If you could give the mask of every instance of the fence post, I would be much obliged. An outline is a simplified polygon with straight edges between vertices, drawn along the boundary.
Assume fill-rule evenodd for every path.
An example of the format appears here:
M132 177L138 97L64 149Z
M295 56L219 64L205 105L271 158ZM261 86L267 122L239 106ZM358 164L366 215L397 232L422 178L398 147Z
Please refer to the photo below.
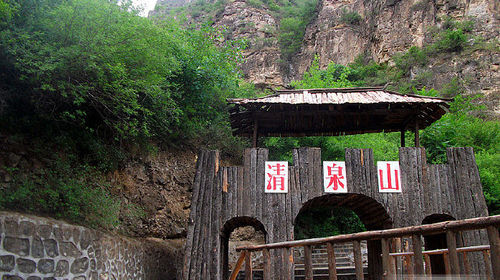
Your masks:
M245 260L245 280L251 280L253 279L252 262L251 251L246 251Z
M263 249L263 257L264 261L263 270L263 280L271 280L271 269L270 254L269 249L265 248L267 249Z
M246 253L246 251L242 251L238 260L232 273L230 277L230 280L234 280L236 279L238 274L245 259Z
M450 271L451 274L456 275L460 274L460 272L458 256L456 248L457 248L456 238L456 234L454 231L448 230L447 232L446 230L446 235L448 251L448 259L449 263Z
M414 256L414 274L418 276L423 275L424 275L423 255L422 252L422 242L421 235L417 234L413 235L412 236L412 241Z
M493 275L493 279L500 279L500 239L498 229L494 226L488 226L487 231L490 244L490 256L492 268Z
M312 257L312 249L310 245L306 245L305 247L304 245L304 254L305 274L305 280L313 280L313 276Z
M329 280L337 280L336 262L334 248L334 244L329 242L328 244L327 242L328 263L329 271Z
M360 243L358 240L354 240L353 243L353 248L355 267L355 271L357 280L362 280L364 279L364 275L362 261L362 257Z
M383 271L384 279L391 280L395 280L396 276L394 272L394 267L393 267L390 255L390 242L391 241L386 238L381 239L382 249L382 259Z

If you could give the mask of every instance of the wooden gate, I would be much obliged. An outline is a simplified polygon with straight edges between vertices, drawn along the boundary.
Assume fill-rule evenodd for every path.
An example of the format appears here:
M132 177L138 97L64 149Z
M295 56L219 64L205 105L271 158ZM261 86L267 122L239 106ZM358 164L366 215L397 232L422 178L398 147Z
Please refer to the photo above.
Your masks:
M219 151L200 151L197 163L183 268L183 279L228 279L228 271L226 271L228 233L242 222L262 228L266 234L266 243L293 240L294 222L299 211L310 204L331 201L339 202L355 211L369 230L420 225L426 216L437 214L445 214L458 219L464 219L489 215L487 209L472 148L451 148L447 150L448 163L440 165L427 164L424 148L400 148L399 152L402 187L402 193L382 193L378 192L376 167L371 149L346 149L345 156L347 180L349 185L348 194L338 195L324 193L323 186L321 152L320 148L298 148L293 151L293 165L289 167L289 192L281 194L264 193L264 165L268 157L268 149L252 148L244 151L243 166L221 167L219 161ZM272 279L292 279L293 269L288 263L291 253L279 254L274 252L271 263ZM369 274L375 279L381 278L381 244L369 244ZM473 232L462 235L460 242L465 246L477 245L488 241L485 233Z

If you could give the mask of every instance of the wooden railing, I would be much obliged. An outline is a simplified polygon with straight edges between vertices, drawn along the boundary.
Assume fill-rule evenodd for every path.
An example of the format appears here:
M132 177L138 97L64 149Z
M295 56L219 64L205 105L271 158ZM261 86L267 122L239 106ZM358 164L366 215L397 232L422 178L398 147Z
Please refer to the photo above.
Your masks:
M384 230L371 231L320 238L282 242L259 245L240 246L236 250L241 252L240 256L231 275L229 280L235 280L245 262L245 280L253 280L252 269L252 252L262 251L264 260L263 275L263 280L271 280L271 263L270 250L279 249L288 250L295 247L304 247L305 280L313 280L312 246L326 244L328 255L329 280L336 280L337 276L335 260L334 243L353 242L353 248L356 278L364 279L360 241L365 240L381 240L382 248L382 257L383 275L385 279L396 280L396 257L403 257L407 260L413 256L413 262L408 270L412 275L422 275L431 274L429 256L435 254L443 254L445 260L446 274L460 275L459 253L461 252L466 274L471 272L466 254L470 252L481 251L485 259L488 277L492 279L500 279L500 240L498 228L500 224L500 215L483 217L400 228ZM486 229L490 245L457 248L457 234L464 231ZM434 235L435 234L446 233L447 249L423 251L422 236ZM391 253L391 245L395 238L411 238L412 252L397 252ZM290 267L291 260L287 259L284 265ZM491 272L489 266L491 261Z

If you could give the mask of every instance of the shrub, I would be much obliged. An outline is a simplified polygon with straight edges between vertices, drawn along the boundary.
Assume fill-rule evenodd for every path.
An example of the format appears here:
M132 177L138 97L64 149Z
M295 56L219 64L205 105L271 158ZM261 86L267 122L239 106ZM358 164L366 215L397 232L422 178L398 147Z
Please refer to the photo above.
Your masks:
M458 52L464 49L466 45L468 38L466 34L460 29L452 30L448 29L441 33L438 40L435 44L436 50L443 52Z

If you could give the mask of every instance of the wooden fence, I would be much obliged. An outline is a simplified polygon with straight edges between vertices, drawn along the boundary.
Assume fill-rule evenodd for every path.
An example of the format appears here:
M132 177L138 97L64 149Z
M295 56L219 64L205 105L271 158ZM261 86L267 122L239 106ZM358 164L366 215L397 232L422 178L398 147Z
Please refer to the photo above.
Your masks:
M395 280L397 275L396 264L396 258L401 257L405 258L406 270L411 279L413 275L431 275L429 256L435 254L445 254L446 274L459 275L462 267L465 275L469 275L471 270L468 262L467 253L479 251L483 253L484 259L485 273L488 279L500 279L500 241L498 228L500 224L500 215L483 217L400 228L365 232L302 240L282 242L260 245L240 246L236 250L242 252L229 280L235 280L245 262L245 280L253 280L251 252L263 251L264 263L263 276L265 280L271 280L271 263L270 250L283 249L283 256L289 256L294 247L304 247L305 257L305 280L313 280L312 251L312 246L326 244L328 253L329 280L337 280L334 247L334 243L352 242L355 262L356 279L364 279L361 255L360 240L381 240L382 248L382 257L383 275L385 279ZM487 229L489 245L474 246L457 248L457 235L464 231ZM423 251L422 236L446 233L447 249ZM391 253L391 248L397 238L411 237L412 252L396 253ZM288 259L287 267L293 267L293 259ZM459 253L462 254L462 262L459 261Z

